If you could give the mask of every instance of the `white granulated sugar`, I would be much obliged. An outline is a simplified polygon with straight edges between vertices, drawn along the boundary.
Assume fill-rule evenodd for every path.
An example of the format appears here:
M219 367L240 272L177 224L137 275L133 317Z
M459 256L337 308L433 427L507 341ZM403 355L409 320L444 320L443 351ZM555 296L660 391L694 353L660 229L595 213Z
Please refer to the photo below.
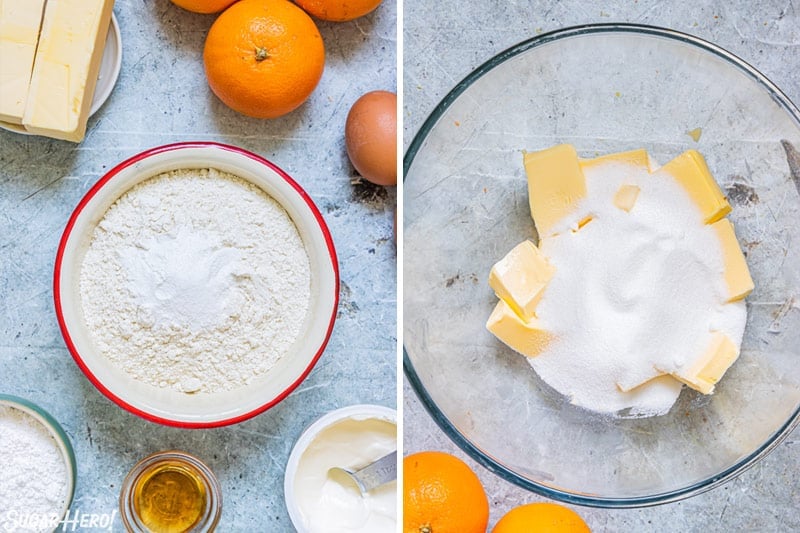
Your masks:
M739 347L746 319L745 302L726 303L722 249L712 227L703 224L699 210L678 182L649 174L646 169L618 163L610 163L585 170L587 195L572 214L559 223L560 234L540 241L540 249L556 270L536 309L542 328L556 336L542 355L527 359L542 379L574 404L598 412L635 417L660 415L668 412L682 390L682 384L668 375L628 392L622 392L618 385L626 389L653 376L655 363L662 369L677 369L706 350L714 330L724 333ZM640 186L640 193L630 213L613 205L613 196L623 183ZM591 213L592 220L577 231L578 222Z
M19 533L53 531L57 525L66 502L68 485L66 460L54 438L40 422L24 411L7 405L0 405L0 530Z
M214 393L238 388L270 370L299 337L310 303L310 264L300 234L284 208L258 187L238 177L213 169L182 169L152 177L129 190L110 207L94 231L80 271L81 301L86 324L98 351L136 379L157 387L167 387L186 393Z

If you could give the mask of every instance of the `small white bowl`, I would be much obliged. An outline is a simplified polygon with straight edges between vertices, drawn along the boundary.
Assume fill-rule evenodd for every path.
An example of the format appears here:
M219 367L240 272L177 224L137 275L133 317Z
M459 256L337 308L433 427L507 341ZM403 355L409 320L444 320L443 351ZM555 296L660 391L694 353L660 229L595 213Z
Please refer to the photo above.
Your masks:
M52 531L56 531L60 526L73 501L76 483L77 471L75 455L69 438L61 426L49 413L39 406L25 399L11 395L0 394L0 404L16 409L30 416L42 425L54 439L64 460L67 479L66 495L64 504L58 515L58 525L54 527ZM13 520L4 523L4 519L9 519L4 514L0 514L0 525L6 528L15 526ZM30 517L18 517L22 520ZM2 529L7 532L12 529Z
M55 262L54 293L56 313L64 340L77 364L95 386L106 396L125 409L154 422L186 428L216 427L239 422L261 413L286 397L308 375L325 348L336 317L339 289L338 265L331 235L319 211L304 190L287 174L266 159L236 147L208 142L190 142L162 146L148 150L117 165L98 181L81 200L69 220L60 242ZM273 368L244 387L219 393L184 394L171 389L159 388L134 379L96 350L92 343L83 317L79 283L80 266L94 229L113 202L138 183L167 171L186 168L213 168L233 174L258 186L284 207L296 226L307 250L311 269L311 299L307 316L297 340L290 350Z
M384 420L397 425L397 414L395 410L387 407L369 404L358 404L337 409L322 416L305 429L294 445L286 466L284 480L284 497L289 516L295 528L299 533L305 533L305 526L295 492L295 480L299 464L305 452L321 432L342 421L350 419L355 420L366 420L373 419Z

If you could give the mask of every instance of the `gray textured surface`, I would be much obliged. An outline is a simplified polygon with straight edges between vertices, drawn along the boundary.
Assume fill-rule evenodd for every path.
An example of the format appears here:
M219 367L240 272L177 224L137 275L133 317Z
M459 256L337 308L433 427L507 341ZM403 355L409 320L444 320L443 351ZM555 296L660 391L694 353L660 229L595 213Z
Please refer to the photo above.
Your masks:
M752 64L780 87L796 103L800 102L800 6L790 1L746 2L726 3L708 0L697 2L608 2L602 7L572 0L564 2L514 2L467 3L446 1L435 4L407 3L404 12L404 143L406 147L433 108L449 90L472 70L495 54L520 41L544 32L572 25L595 22L633 22L669 27L701 37L725 48ZM575 508L595 531L800 531L800 481L795 473L800 469L800 438L795 430L776 450L755 466L734 480L712 491L678 503L643 509L627 510ZM406 381L404 388L404 453L435 448L448 451L465 459L475 468L485 485L491 506L490 526L514 506L541 498L500 479L478 465L455 447L427 414Z
M318 23L326 46L326 69L320 84L307 104L284 118L268 121L249 119L226 108L206 87L201 58L204 36L215 17L184 12L166 0L117 0L115 8L123 38L124 57L120 79L108 102L90 121L90 131L81 145L0 132L0 391L25 397L47 409L63 426L74 444L78 466L78 482L73 512L102 514L116 510L121 481L134 462L154 451L179 447L205 460L221 480L224 502L220 531L292 531L283 500L283 470L294 442L308 423L332 409L356 403L373 403L394 407L396 375L396 316L395 249L391 235L395 191L350 183L355 174L344 151L343 134L345 118L351 104L365 91L396 88L396 3L386 0L375 12L359 20L343 23ZM210 430L182 430L154 425L122 410L95 390L73 362L59 333L52 303L52 272L58 239L74 206L93 183L118 162L156 145L189 140L211 140L237 145L268 158L294 177L308 192L325 216L338 252L342 284L340 313L327 349L311 374L288 398L266 413L236 426ZM118 517L113 531L123 530Z

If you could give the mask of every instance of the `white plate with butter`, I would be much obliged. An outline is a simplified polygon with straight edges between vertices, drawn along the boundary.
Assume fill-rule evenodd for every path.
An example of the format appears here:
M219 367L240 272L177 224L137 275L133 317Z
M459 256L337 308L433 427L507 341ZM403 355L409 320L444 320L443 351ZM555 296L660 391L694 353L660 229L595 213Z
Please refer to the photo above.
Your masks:
M121 67L122 55L122 47L121 34L117 20L113 12L106 40L97 83L90 108L90 116L96 113L109 97L118 79ZM12 132L28 135L33 135L20 124L16 124L0 121L0 128Z

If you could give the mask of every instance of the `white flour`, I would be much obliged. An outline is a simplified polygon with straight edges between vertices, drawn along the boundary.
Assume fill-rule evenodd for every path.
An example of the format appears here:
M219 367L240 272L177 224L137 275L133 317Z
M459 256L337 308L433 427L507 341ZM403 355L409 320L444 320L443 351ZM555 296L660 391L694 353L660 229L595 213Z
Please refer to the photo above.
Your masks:
M13 531L17 533L52 531L58 523L67 497L67 472L65 458L53 437L39 421L22 411L7 405L0 405L0 531Z
M560 236L542 239L540 249L556 270L536 309L542 327L557 337L540 356L527 359L543 380L579 406L600 412L636 417L665 414L680 394L682 384L668 375L624 393L617 385L627 389L655 376L654 365L667 370L678 369L705 351L715 330L724 333L739 347L747 318L744 301L727 304L722 249L713 229L703 224L701 214L683 188L670 177L648 175L647 169L616 163L585 169L587 194L574 212L559 223ZM638 185L641 189L632 211L626 212L613 205L612 198L622 183ZM589 213L594 218L577 232L569 230Z
M294 344L304 324L310 302L310 266L305 247L294 223L280 204L262 190L240 178L214 169L182 169L158 175L132 188L111 206L94 232L80 271L81 300L86 324L99 351L137 380L188 393L212 393L239 388L269 370Z

